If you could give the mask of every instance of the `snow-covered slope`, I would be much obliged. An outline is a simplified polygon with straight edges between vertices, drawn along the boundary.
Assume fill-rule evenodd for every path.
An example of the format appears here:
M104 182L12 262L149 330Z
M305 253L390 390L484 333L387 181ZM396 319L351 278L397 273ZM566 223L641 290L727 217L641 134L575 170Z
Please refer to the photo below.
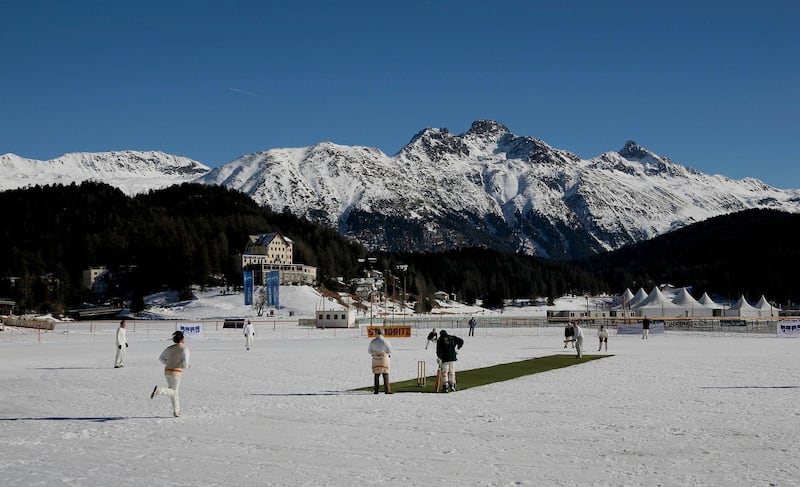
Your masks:
M489 120L478 120L464 134L454 135L445 129L428 128L415 135L397 154L390 156L375 148L322 143L309 147L276 149L250 154L213 169L188 159L155 152L121 152L66 155L52 161L34 161L7 154L0 157L1 189L93 179L107 182L131 194L186 181L223 185L244 192L259 203L280 211L285 209L319 223L328 225L374 249L401 251L428 251L473 246L552 257L573 257L621 247L718 215L753 208L771 208L791 212L800 212L800 190L775 189L755 179L734 180L720 175L707 175L658 155L629 140L622 149L585 160L568 151L557 149L536 138L512 134L503 124Z
M774 189L755 179L734 180L718 175L707 175L657 155L631 141L620 150L585 160L531 137L518 137L497 121L481 120L460 136L443 129L424 129L393 157L373 148L341 146L327 143L300 149L275 149L247 156L215 169L199 179L203 183L224 185L244 191L261 203L277 209L285 208L318 222L328 224L374 248L394 250L433 250L475 245L554 257L575 256L617 248L717 215L752 208L773 208L791 212L800 211L800 191Z
M105 182L120 189L130 195L185 182L190 182L209 171L208 167L191 159L155 151L117 151L97 153L70 153L48 161L43 161L23 158L13 154L0 155L0 191L35 185L80 183L89 180Z

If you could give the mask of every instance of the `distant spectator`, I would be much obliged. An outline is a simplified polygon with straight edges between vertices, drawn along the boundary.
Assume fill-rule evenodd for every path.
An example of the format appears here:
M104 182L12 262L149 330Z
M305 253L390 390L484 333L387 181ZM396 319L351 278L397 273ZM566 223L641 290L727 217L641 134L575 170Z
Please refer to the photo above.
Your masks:
M477 324L477 323L474 317L470 317L472 318L469 321L469 332L468 336L474 336L474 330Z
M607 352L608 340L608 332L604 325L600 325L597 335L599 340L599 345L598 352L602 349L605 343L605 349Z
M646 316L644 316L642 323L643 334L642 335L642 339L648 339L649 335L650 323L650 319Z

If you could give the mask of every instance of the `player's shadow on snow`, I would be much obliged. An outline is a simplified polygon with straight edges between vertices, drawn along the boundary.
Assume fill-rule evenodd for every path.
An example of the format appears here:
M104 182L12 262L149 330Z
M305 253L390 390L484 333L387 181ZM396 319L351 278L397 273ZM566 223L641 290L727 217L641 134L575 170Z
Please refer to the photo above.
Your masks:
M251 394L252 396L275 397L291 397L295 396L299 397L304 396L329 396L352 395L363 395L367 393L359 391L320 391L318 392L294 393L257 393Z
M532 346L528 347L521 347L522 349L533 350L552 350L557 349L574 351L574 348L570 347L566 349L562 347L554 346Z
M701 386L700 389L795 389L800 388L800 386L794 385L789 385L787 386Z
M161 417L134 417L120 416L98 417L68 417L31 417L9 418L0 418L0 421L69 421L102 422L118 421L122 420L137 419L158 419Z
M109 369L113 367L37 367L30 370L96 370Z

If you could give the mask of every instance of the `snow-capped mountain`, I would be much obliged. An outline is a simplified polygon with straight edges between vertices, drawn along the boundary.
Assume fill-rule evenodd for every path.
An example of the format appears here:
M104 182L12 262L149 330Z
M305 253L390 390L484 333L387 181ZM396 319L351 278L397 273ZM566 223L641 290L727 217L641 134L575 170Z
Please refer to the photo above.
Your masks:
M203 183L224 185L246 192L259 202L279 210L285 207L318 222L336 226L342 234L349 235L374 248L403 251L444 249L465 246L481 246L552 257L584 255L633 243L717 215L757 207L800 212L800 191L775 189L755 179L734 180L718 175L707 175L657 155L631 141L620 150L584 160L567 151L556 149L536 138L516 136L496 121L480 120L459 136L442 129L424 129L393 157L373 148L345 146L328 143L297 149L274 149L237 159L199 178Z
M13 154L0 155L0 191L35 185L80 183L89 180L101 181L118 188L130 195L185 182L190 182L209 171L209 167L191 159L155 151L116 151L96 153L72 153L63 155L55 159L44 161L23 158Z
M713 216L753 208L770 208L800 213L800 190L779 190L754 179L733 180L724 176L704 174L651 152L632 141L616 152L608 152L587 160L535 138L513 135L503 124L482 119L458 136L444 129L428 128L418 133L397 154L390 156L375 148L321 143L310 147L274 149L248 155L211 170L194 161L158 153L121 152L98 154L73 154L51 161L29 161L10 155L0 156L0 168L6 176L0 189L67 181L78 173L75 169L58 172L52 170L75 158L85 178L105 181L130 193L186 181L223 185L249 194L255 201L279 211L284 209L332 227L374 249L401 251L426 251L475 246L552 257L573 257L619 248Z

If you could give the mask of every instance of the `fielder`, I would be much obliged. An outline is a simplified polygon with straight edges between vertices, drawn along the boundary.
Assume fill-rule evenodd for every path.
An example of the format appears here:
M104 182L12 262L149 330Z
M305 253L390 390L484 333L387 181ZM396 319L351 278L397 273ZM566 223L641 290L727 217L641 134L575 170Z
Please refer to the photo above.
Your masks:
M164 388L156 385L153 390L150 397L152 399L157 395L165 395L171 398L173 409L173 415L177 417L181 416L179 396L179 388L182 376L183 370L190 368L189 359L190 353L188 348L184 345L185 338L183 332L179 331L174 331L172 338L174 344L166 348L158 358L165 366L164 372L168 387Z

